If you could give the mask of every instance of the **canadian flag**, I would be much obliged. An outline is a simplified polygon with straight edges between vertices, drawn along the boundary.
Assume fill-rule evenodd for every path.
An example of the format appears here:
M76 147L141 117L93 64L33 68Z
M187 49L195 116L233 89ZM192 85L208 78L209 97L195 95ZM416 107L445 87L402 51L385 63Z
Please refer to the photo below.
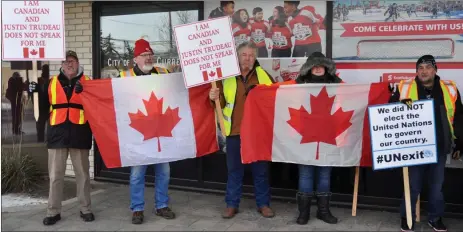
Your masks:
M26 58L45 58L45 48L43 47L23 47L23 57Z
M204 81L209 81L209 79L213 79L218 78L218 79L222 78L222 72L221 67L218 67L214 69L216 70L206 70L202 71L202 73Z
M367 106L387 103L390 96L387 83L359 84L290 84L281 83L270 86L257 86L247 96L241 128L241 151L243 164L262 160L268 161L314 165L319 166L371 166L371 149Z
M204 85L187 89L185 88L182 73L175 73L158 76L140 76L132 78L122 78L93 80L83 82L84 91L80 94L85 111L85 116L88 120L105 164L109 168L154 164L198 157L213 153L218 150L215 115L208 96L210 85Z

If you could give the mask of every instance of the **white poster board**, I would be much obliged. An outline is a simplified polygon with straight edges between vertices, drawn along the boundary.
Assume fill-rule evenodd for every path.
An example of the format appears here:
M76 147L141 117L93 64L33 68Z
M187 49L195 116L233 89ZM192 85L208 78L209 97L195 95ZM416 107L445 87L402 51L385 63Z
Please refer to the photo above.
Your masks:
M370 124L370 130L372 146L373 170L387 169L401 167L420 165L433 163L437 163L436 135L435 128L434 104L433 100L422 100L413 102L411 108L402 103L398 103L372 106L368 108Z
M9 61L49 60L64 60L65 41L64 18L64 1L2 1L2 59Z
M235 76L240 75L240 70L231 29L230 17L222 17L188 24L179 25L174 28L174 32L176 39L177 47L183 73L186 88L188 88Z

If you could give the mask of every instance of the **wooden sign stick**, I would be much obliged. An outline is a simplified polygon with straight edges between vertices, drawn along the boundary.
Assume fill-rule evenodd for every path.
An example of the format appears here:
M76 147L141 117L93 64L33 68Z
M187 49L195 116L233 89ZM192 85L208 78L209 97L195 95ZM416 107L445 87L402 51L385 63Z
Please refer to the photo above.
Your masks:
M34 116L35 120L38 121L39 115L39 107L38 96L38 92L34 92L33 94L33 98ZM38 61L34 60L32 62L32 81L37 83L38 82L37 79L38 79L37 76L38 67L37 62ZM29 86L26 87L29 88Z
M220 102L220 99L216 99L215 102L216 111L218 118L220 128L223 136L224 136L225 138L226 134L224 123L224 118ZM216 82L213 82L211 83L213 88L217 88L217 86Z
M409 228L412 228L412 221L413 221L411 209L410 191L409 178L409 172L408 167L403 167L403 171L404 187L405 202L406 212L407 224Z
M354 190L353 197L352 212L352 216L356 216L357 205L358 195L359 176L359 166L356 167L355 175Z

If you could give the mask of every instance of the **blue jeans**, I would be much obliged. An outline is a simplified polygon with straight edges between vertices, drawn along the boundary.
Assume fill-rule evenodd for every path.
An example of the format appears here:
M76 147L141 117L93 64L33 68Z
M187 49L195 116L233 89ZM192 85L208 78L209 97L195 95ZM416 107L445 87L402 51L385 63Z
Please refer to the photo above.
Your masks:
M145 175L148 165L144 165L142 166L135 166L131 167L130 182L130 191L131 203L130 208L132 212L139 211L143 211L145 202L144 199L145 179ZM168 189L170 177L170 167L169 163L162 163L158 164L155 164L155 208L158 209L164 208L168 206L169 197L168 196Z
M445 164L447 159L447 155L440 155L438 158L438 163L434 164L414 166L409 166L409 172L410 194L411 202L412 218L416 217L415 213L416 205L417 200L418 196L421 192L423 184L423 180L428 180L428 219L433 221L443 216L444 212L445 204L442 189L443 184L444 180ZM401 211L401 216L406 218L405 202L402 198Z
M313 194L314 190L314 185L315 175L317 175L316 195L321 196L326 196L330 194L330 185L331 173L332 167L305 165L299 164L299 191L304 193Z
M226 137L226 154L228 174L225 202L229 208L239 208L240 200L242 193L242 185L244 174L244 165L241 161L241 155L240 150L241 146L240 135L235 136L230 136ZM266 206L270 206L270 190L268 178L268 167L267 162L259 161L250 164L252 169L256 202L257 207L260 208Z

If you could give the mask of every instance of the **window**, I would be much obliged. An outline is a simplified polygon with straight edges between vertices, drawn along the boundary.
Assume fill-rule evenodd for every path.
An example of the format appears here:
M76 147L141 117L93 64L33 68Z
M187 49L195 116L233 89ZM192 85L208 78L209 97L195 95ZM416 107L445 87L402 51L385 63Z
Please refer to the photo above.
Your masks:
M134 67L133 56L135 41L142 38L148 41L155 54L155 65L166 68L172 71L180 71L180 65L173 30L174 26L198 21L202 2L176 2L172 3L160 2L131 2L129 6L127 3L115 3L103 5L100 20L100 46L101 78L113 78L118 76L120 72Z

